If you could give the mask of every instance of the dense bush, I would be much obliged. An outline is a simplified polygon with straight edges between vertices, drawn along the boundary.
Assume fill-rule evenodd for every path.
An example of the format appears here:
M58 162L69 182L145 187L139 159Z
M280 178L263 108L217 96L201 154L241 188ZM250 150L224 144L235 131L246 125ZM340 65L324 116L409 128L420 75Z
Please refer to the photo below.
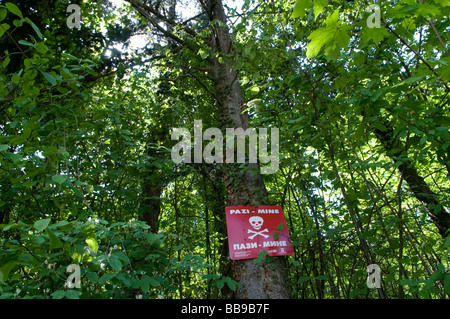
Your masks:
M51 224L49 219L42 219L31 225L20 222L1 226L4 235L0 247L0 293L2 298L137 298L152 298L163 297L166 292L174 289L164 277L165 272L170 272L169 260L164 249L164 235L150 233L146 224L139 221L112 223L97 219L91 219L85 222L75 221L71 222L63 221ZM71 273L66 270L72 264L80 266L81 288L68 289L66 281L76 282L70 278Z

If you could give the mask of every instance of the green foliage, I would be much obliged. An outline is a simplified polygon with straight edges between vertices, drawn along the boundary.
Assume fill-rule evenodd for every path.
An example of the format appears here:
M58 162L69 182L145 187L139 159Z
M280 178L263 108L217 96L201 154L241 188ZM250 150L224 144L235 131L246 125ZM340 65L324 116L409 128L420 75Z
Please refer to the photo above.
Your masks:
M317 56L322 47L325 47L324 54L328 57L335 59L339 54L340 50L348 45L350 38L348 34L349 26L342 26L339 20L339 12L340 11L336 10L325 20L326 26L318 29L311 33L309 37L311 41L307 47L306 57L311 58Z
M238 188L243 169L228 166L227 180L220 165L175 165L170 159L170 130L174 127L191 128L195 119L202 119L205 127L220 127L210 62L215 53L203 40L212 38L209 22L201 15L185 24L167 28L184 41L190 29L197 34L179 47L171 41L150 40L147 48L128 53L111 50L119 44L127 45L132 32L148 31L142 18L126 4L114 11L96 2L82 1L83 28L75 31L65 27L65 14L66 2L58 1L48 10L31 1L0 4L0 267L0 298L223 298L240 288L228 257L224 208L227 204L225 184ZM448 97L450 74L450 61L447 44L450 3L446 0L419 3L405 0L382 2L380 28L370 28L366 22L370 14L362 1L245 1L242 10L229 9L233 39L238 58L220 56L219 64L231 63L237 71L245 102L241 111L250 115L249 127L278 127L280 131L280 169L276 174L263 176L271 203L283 206L295 254L286 258L287 280L293 298L447 298L450 293L449 257L450 239L438 233L434 216L450 208L450 145ZM381 267L382 291L366 287L367 265L375 263ZM80 265L81 288L67 288L68 266ZM156 206L160 209L155 229L150 230L144 216L153 214ZM269 266L272 260L263 250L254 261ZM157 17L161 26L169 20ZM273 235L278 238L282 223Z
M283 205L296 254L289 258L292 293L293 298L380 298L379 291L366 287L367 265L377 263L381 269L384 298L446 298L448 293L448 256L441 237L427 214L430 209L436 213L443 205L448 213L449 202L448 191L448 137L435 135L448 131L448 81L440 74L446 74L446 61L448 57L438 40L437 33L445 41L449 7L442 5L440 13L434 12L432 3L424 7L405 1L381 3L381 28L368 28L367 19L370 14L363 3L342 1L316 2L300 0L290 4L290 9L285 15L285 4L260 5L251 15L252 25L259 25L258 32L245 32L249 24L244 20L237 25L243 55L241 62L243 86L259 86L258 105L247 110L252 116L251 126L268 125L280 127L280 173L264 177L273 202ZM423 177L441 206L425 206L411 190L412 182L400 177L399 168L404 163ZM374 132L388 132L392 146L387 150ZM265 49L258 57L252 55L248 44ZM434 16L435 33L424 11ZM275 10L277 15L266 14Z
M293 9L292 17L295 18L301 18L305 15L305 11L306 9L310 9L313 5L313 1L307 0L297 0Z
M166 277L169 263L164 247L164 236L150 233L145 223L137 221L109 223L103 220L90 218L85 222L78 221L50 223L50 219L38 220L33 226L20 222L1 226L4 237L2 241L0 273L1 281L1 298L134 298L138 296L145 298L154 298L163 296L174 289ZM79 265L81 270L81 289L69 290L65 285L68 278L67 267L72 264Z

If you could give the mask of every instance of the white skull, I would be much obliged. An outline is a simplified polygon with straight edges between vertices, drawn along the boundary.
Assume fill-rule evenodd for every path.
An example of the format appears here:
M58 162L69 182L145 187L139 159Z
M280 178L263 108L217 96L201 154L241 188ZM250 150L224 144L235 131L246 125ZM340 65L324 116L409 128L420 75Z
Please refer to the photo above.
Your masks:
M262 217L256 216L252 216L254 217L250 217L249 220L250 223L255 230L259 230L261 227L264 221Z

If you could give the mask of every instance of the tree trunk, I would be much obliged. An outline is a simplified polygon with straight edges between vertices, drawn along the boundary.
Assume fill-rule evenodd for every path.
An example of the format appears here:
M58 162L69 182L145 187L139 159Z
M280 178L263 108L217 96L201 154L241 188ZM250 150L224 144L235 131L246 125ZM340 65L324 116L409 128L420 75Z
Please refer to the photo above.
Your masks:
M162 193L162 184L159 179L153 176L144 181L143 189L142 194L141 209L142 213L139 217L139 219L146 222L150 226L150 230L155 233L158 231L158 221L161 209L160 208L160 197Z
M247 129L249 124L249 117L247 112L242 113L242 108L244 101L239 81L238 72L232 68L237 56L227 25L226 17L221 0L211 0L206 2L206 9L214 31L207 44L212 48L211 60L211 69L214 79L215 93L222 131L226 128L240 128ZM240 299L253 298L257 299L266 298L288 298L288 291L286 287L284 269L284 258L274 258L270 264L256 263L252 260L241 260L233 262L234 278L240 285L235 294L236 298ZM269 203L266 189L257 164L246 164L246 168L243 172L237 164L226 163L224 167L225 173L225 185L227 193L227 205L249 205L256 206ZM223 58L221 62L218 57Z
M220 126L223 131L227 128L238 128L247 129L249 120L248 114L241 111L244 101L239 81L238 72L232 67L238 58L227 25L227 21L223 5L221 0L201 0L200 4L208 19L211 36L204 40L212 50L209 60L214 92L207 91L214 95L217 104ZM234 278L240 285L235 294L235 298L288 298L288 291L286 287L284 272L284 258L273 258L269 264L254 263L252 259L233 262ZM224 163L224 179L226 191L227 205L254 205L269 204L267 193L259 168L257 164L247 164L243 171L238 164ZM164 16L149 2L143 2L139 0L127 0L133 7L145 17L155 30L177 45L176 50L186 48L197 54L199 49L193 42L200 42L201 37L186 24L178 24L179 29L183 30L185 37L196 37L187 40L172 32L175 28L163 28L158 21L162 21L172 24L176 23ZM189 70L186 72L200 82ZM202 87L207 87L203 82Z
M397 167L402 177L406 182L416 198L424 204L428 214L433 222L436 226L440 235L445 238L450 228L450 214L445 209L443 205L438 202L437 196L430 188L423 177L420 176L413 162L408 158L403 159L402 153L405 148L400 141L395 139L392 134L394 134L391 123L385 121L386 130L382 130L375 128L374 133L383 146L387 154L395 161L401 161L401 164Z
M161 211L161 196L164 183L161 177L163 173L160 169L154 166L150 166L147 170L144 178L142 190L141 211L139 219L146 222L149 225L152 232L156 233L159 229L158 222ZM176 0L167 0L168 10L168 15L167 20L165 23L166 28L169 33L173 33L173 24L176 19ZM151 136L147 142L150 145L164 140L167 136L168 128L162 126L151 132ZM155 160L162 159L164 155L156 149L151 146L149 146L147 153L149 157ZM165 95L170 91L170 87L163 81L158 87L157 94ZM169 48L172 49L176 48L176 41L170 38L167 38L167 43ZM160 123L164 123L163 117L165 116L162 112L155 115ZM132 5L136 8L143 4L139 2L136 2ZM170 78L170 72L166 72L165 77Z

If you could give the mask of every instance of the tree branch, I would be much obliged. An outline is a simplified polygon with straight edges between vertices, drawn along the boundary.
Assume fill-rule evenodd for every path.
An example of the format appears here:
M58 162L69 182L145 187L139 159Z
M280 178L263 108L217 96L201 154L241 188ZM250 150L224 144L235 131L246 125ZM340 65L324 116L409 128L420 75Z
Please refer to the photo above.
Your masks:
M401 38L387 23L385 23L385 27L393 34L409 49L413 52L416 57L422 61L425 65L435 76L439 78L439 76L437 72L432 68L424 58L409 45L406 42L406 41ZM444 79L440 78L441 81L446 89L447 93L450 89Z
M174 34L168 31L159 25L158 21L152 17L152 13L156 17L165 21L171 24L175 24L164 16L149 6L144 4L139 0L125 0L128 2L140 13L146 18L149 23L150 23L159 31L165 36L175 41L176 42L185 46L194 52L196 51L191 45L185 42L185 41ZM185 31L192 35L196 36L196 33L188 28L189 27L184 27Z

